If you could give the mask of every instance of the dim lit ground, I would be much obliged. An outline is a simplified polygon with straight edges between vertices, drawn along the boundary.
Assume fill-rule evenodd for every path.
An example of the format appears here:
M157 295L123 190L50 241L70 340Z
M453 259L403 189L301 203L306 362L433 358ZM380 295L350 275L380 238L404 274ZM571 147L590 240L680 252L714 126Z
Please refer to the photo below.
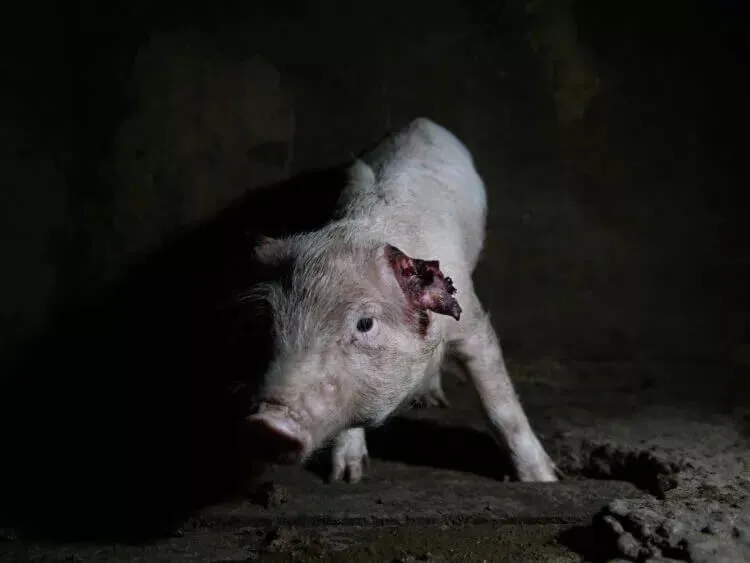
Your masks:
M261 7L259 3L205 3L192 8L131 2L132 10L84 9L99 25L68 15L65 24L86 34L86 40L69 46L54 9L28 17L41 28L18 44L48 43L48 48L20 53L17 45L6 48L18 88L3 91L5 189L0 192L0 246L4 265L0 334L3 353L40 325L52 302L68 303L116 274L126 255L163 244L176 229L206 219L246 190L347 160L392 127L423 114L453 129L470 147L489 188L490 210L487 247L476 281L509 356L511 372L534 426L567 477L558 485L523 485L503 480L503 458L484 433L469 390L449 379L450 409L418 409L370 436L372 463L364 483L328 485L315 470L271 469L231 494L192 504L197 489L235 480L238 472L223 422L185 420L186 368L193 367L184 346L168 341L155 309L130 327L104 307L107 324L88 327L101 341L71 337L27 383L27 395L0 394L6 434L0 459L23 484L3 476L0 500L12 496L46 524L44 535L30 536L1 521L0 555L8 560L357 560L576 561L584 557L646 559L656 553L683 561L746 561L747 551L749 404L747 220L739 196L748 184L744 151L736 136L746 137L746 94L739 89L742 57L736 49L748 39L733 1L713 2L727 13L708 16L675 1L660 4L575 2L573 24L547 2L384 2L363 21L355 12L323 1ZM122 511L137 521L157 521L166 505L181 513L154 536L54 544L83 510L94 524ZM163 347L164 363L146 361L134 344L153 324L154 350ZM200 283L174 273L179 283L164 286L188 303L203 291ZM213 279L215 262L188 253L196 272ZM270 207L284 221L291 207ZM267 225L275 214L259 208ZM144 489L137 481L155 475Z
M372 460L367 476L361 484L327 484L314 463L311 468L269 467L232 500L202 509L162 537L139 544L78 543L62 546L13 540L9 530L0 551L7 560L91 560L298 561L577 561L586 558L666 556L689 561L746 561L750 556L750 411L741 403L750 391L748 378L737 378L734 387L712 385L718 370L732 369L722 365L543 363L511 365L533 423L567 476L560 484L522 484L503 480L504 460L484 430L472 393L460 380L446 379L451 408L419 408L370 436Z

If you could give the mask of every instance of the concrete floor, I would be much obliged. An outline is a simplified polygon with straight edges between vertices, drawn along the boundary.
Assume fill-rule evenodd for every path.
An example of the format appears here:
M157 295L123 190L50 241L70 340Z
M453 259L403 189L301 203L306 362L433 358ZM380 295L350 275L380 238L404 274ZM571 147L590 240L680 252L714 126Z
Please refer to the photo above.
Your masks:
M372 463L362 484L328 484L325 479L325 452L307 468L271 466L260 470L224 501L210 504L145 542L82 541L63 544L15 540L8 529L0 551L5 560L104 560L299 561L356 559L366 561L572 561L622 557L637 560L662 556L687 561L746 561L750 556L750 414L744 400L750 390L746 377L730 389L710 385L717 366L574 363L511 364L520 393L535 426L567 477L558 484L524 484L507 481L507 464L484 429L474 395L462 382L448 378L446 388L451 408L416 408L370 435ZM132 507L132 518L150 519L146 503Z

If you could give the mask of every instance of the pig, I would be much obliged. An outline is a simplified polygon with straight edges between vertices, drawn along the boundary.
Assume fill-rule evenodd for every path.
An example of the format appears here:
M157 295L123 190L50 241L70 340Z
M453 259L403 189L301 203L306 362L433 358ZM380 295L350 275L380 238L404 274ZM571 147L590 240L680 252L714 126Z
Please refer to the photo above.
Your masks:
M429 402L447 404L441 386L441 367L458 364L476 391L493 436L509 455L519 481L554 482L558 471L533 430L508 375L498 338L473 287L472 275L483 248L487 210L486 190L469 150L451 131L427 118L418 118L384 138L376 147L355 159L348 169L348 180L331 221L320 229L279 238L263 237L255 248L256 260L280 273L251 290L271 315L274 340L273 357L259 391L256 407L246 419L256 438L273 445L273 462L302 464L324 446L332 445L331 481L360 482L369 457L364 429L376 427L417 398L426 397Z

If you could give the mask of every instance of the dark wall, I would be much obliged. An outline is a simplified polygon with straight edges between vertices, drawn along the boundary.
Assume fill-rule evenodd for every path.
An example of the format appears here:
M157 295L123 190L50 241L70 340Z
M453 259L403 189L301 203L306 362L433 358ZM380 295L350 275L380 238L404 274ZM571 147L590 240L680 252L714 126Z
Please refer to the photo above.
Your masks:
M747 47L744 7L731 2L689 6L670 1L655 9L638 2L600 4L581 0L567 4L444 0L440 2L387 2L365 13L344 2L158 4L138 2L109 6L79 1L65 9L29 4L7 18L3 60L13 80L2 92L4 181L0 206L0 253L4 271L0 301L2 350L6 357L32 332L41 328L52 307L70 303L122 275L122 264L164 243L178 229L204 220L246 191L315 168L342 163L390 129L424 114L454 130L471 148L490 191L491 212L486 257L476 279L511 355L516 357L635 358L650 357L747 359L744 282L748 263L741 236L742 213L735 187L742 185L739 143L745 111L740 83L740 50Z

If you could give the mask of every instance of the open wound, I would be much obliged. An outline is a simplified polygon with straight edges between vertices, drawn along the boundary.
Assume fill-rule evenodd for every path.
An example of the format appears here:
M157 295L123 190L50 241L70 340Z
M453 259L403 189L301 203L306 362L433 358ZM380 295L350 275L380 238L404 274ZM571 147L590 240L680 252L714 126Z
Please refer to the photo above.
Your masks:
M456 290L450 277L446 277L441 271L437 260L422 260L409 257L396 247L389 245L385 249L392 268L409 304L417 310L428 311L450 316L459 321L462 310L454 295Z

